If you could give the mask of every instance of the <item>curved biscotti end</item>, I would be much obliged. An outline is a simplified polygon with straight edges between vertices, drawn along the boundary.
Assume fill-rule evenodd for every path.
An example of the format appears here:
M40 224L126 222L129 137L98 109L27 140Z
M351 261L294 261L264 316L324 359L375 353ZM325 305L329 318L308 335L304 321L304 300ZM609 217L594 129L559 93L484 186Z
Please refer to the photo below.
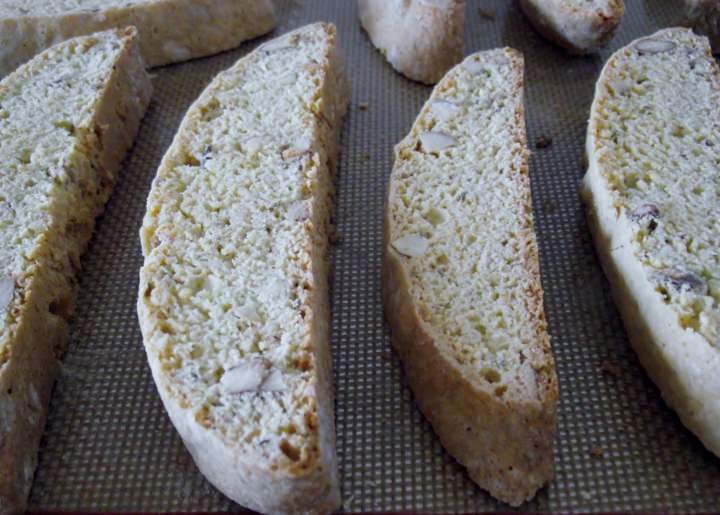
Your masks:
M597 84L587 134L588 169L583 184L583 196L588 208L588 218L597 250L634 350L666 401L709 450L720 456L720 377L717 372L720 361L720 313L717 302L720 279L716 251L720 228L710 221L720 218L718 199L705 196L718 181L717 161L720 157L720 143L715 125L720 116L720 71L706 39L685 28L669 28L635 41L613 54L604 67ZM654 156L650 162L641 156Z
M448 70L462 60L464 37L465 0L358 0L359 17L362 25L368 34L373 44L396 70L410 79L427 84L434 84L440 80Z
M594 0L590 2L573 0L520 0L521 8L533 26L543 37L564 48L573 54L587 54L595 52L606 45L613 37L620 23L625 11L624 0Z
M713 52L720 53L720 3L714 0L682 0L684 11L684 23L691 27L699 34L706 36L710 41Z
M510 48L472 54L449 72L436 87L408 135L397 147L386 212L382 286L384 307L392 332L392 339L417 402L448 452L467 468L472 479L499 499L516 506L530 498L553 478L553 443L556 425L557 379L544 317L537 248L533 226L523 109L523 59L520 53Z
M243 505L265 513L328 513L340 507L333 407L333 393L329 333L328 266L328 232L338 140L347 103L346 91L334 25L316 22L265 43L218 76L190 108L160 166L151 191L141 233L144 261L140 276L138 311L148 361L165 407L202 473L224 494Z
M85 9L80 6L68 7L67 3L54 0L36 0L29 7L19 2L0 4L0 78L6 75L44 49L69 38L131 25L136 26L141 35L139 43L142 56L147 66L152 67L178 62L214 54L237 47L243 42L269 32L278 24L272 0L142 0L131 2L120 0L107 0L99 9Z

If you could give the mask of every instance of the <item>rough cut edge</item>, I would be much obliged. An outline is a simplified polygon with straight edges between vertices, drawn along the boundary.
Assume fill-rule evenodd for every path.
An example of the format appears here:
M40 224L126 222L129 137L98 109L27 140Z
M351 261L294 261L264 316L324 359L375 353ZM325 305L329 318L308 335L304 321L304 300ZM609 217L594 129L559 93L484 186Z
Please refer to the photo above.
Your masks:
M0 482L0 513L19 513L24 512L37 463L37 454L47 415L52 388L58 373L57 355L62 353L67 346L68 336L67 320L38 307L48 305L53 299L48 298L50 288L44 282L41 270L36 279L27 287L24 305L25 310L16 330L11 358L0 368L0 411L11 402L2 398L12 388L15 410L10 416L10 425L0 429ZM115 178L126 153L131 146L151 97L152 86L139 53L137 31L133 28L117 31L125 43L113 69L95 100L95 112L87 127L78 127L78 133L86 129L86 140L76 144L74 153L84 149L98 149L102 174ZM18 80L29 73L42 54L0 82L0 91L7 81ZM95 220L90 220L86 232L79 236L79 244L84 250L91 235ZM65 291L66 313L71 313L74 296L71 291ZM109 197L114 183L110 179L100 196L104 201ZM95 131L96 126L105 129Z
M588 222L601 264L610 284L612 296L620 312L631 344L645 370L660 390L665 401L678 415L685 426L695 433L707 449L720 457L720 392L713 388L711 382L703 379L716 377L720 366L720 353L699 335L676 324L677 316L670 307L663 303L660 295L646 278L644 270L625 243L631 233L630 222L624 213L618 215L599 175L602 167L596 142L594 121L597 105L604 100L603 85L606 74L624 52L636 42L632 42L614 54L605 65L597 83L587 135L586 148L589 166L580 191L587 207ZM664 29L649 37L660 38L665 34L684 29ZM688 358L687 354L693 354L692 369L683 366ZM716 84L720 84L720 70L715 66ZM707 57L715 63L708 46Z
M358 0L359 17L362 25L374 46L382 53L395 70L413 80L427 84L434 84L442 78L447 71L462 60L463 50L465 0L447 0L447 6L443 7L419 0Z
M403 363L405 374L420 409L430 422L446 450L467 468L471 478L495 497L516 507L533 497L537 491L552 480L554 459L553 444L556 424L557 380L547 332L543 322L536 327L537 340L535 344L541 349L545 361L535 370L548 381L538 384L540 401L500 400L493 392L481 389L473 379L466 377L458 366L443 354L440 343L432 339L411 296L409 274L400 257L390 244L392 240L392 224L386 207L382 280L383 300L386 316L392 332L392 341ZM543 317L542 296L539 273L539 258L533 230L531 225L525 264L535 278L535 289L526 301L535 307L539 317ZM520 100L516 116L522 132L522 147L526 148L523 96L523 57L517 50L505 49L517 73L517 80L509 87ZM522 170L516 171L525 197L525 205L517 207L519 211L527 208L531 213L531 200L526 151ZM440 83L453 78L455 74L452 69Z
M312 309L314 326L311 331L318 377L314 390L318 398L319 434L321 461L310 472L291 468L273 471L250 457L234 453L217 434L198 425L191 412L183 408L175 397L170 394L166 375L162 372L160 363L150 350L149 336L152 332L152 317L142 300L147 279L141 269L138 313L149 364L165 408L199 469L208 480L232 500L253 510L264 513L330 513L340 508L341 500L337 466L332 365L330 350L330 313L328 285L329 266L327 233L320 237L316 234L312 250L314 271L319 286L313 290ZM330 23L320 22L331 38L328 74L336 83L328 79L321 95L336 106L337 123L328 128L326 124L319 124L318 141L327 153L327 172L334 175L337 166L342 119L347 108L349 88L336 37L336 27ZM171 165L173 157L182 146L182 135L192 123L199 106L214 93L217 77L190 108L160 166L160 170ZM236 63L231 70L246 60L251 60L261 47ZM281 37L306 30L310 25L285 34ZM316 196L312 210L322 203ZM338 90L330 90L335 83Z
M66 39L108 29L136 26L140 34L140 49L147 66L154 67L210 55L239 46L243 41L257 37L273 29L277 25L272 0L163 0L126 5L118 0L118 6L97 12L79 11L53 16L32 16L0 19L0 78L6 75L44 49Z
M720 53L720 3L715 0L682 0L683 5L684 17L683 24L694 29L699 34L708 37L713 53Z
M625 9L623 0L613 0L612 11L609 17L592 10L568 10L548 8L552 1L546 3L542 0L520 0L521 8L537 32L550 41L565 49L572 54L582 55L594 52L606 45L612 38L621 21Z

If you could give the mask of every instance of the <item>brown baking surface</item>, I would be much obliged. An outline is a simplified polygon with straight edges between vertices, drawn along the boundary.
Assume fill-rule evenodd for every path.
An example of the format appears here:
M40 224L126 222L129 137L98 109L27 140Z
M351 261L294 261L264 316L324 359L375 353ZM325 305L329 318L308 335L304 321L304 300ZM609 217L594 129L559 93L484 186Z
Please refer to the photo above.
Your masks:
M559 424L556 447L556 480L523 510L580 511L656 510L671 511L716 511L720 509L720 460L705 450L662 401L631 350L594 253L578 193L586 123L597 75L611 52L635 38L676 22L679 10L673 0L627 0L627 14L610 48L592 57L571 57L539 38L511 0L469 0L465 53L507 45L523 51L526 61L526 103L533 192L547 315L560 383ZM214 75L254 48L260 40L219 56L155 70L155 97L125 168L85 259L70 349L64 361L62 377L55 390L30 503L31 511L234 511L240 508L210 486L198 472L161 406L145 359L135 308L141 254L138 236L146 197L158 165L184 113ZM344 129L337 213L341 241L334 248L335 273L332 335L337 395L338 450L344 502L347 511L469 512L510 509L474 486L461 467L447 455L413 403L383 319L379 291L383 199L392 163L392 146L406 134L431 89L411 82L393 72L358 27L354 0L281 0L281 24L275 35L319 19L337 24L352 84L352 102Z

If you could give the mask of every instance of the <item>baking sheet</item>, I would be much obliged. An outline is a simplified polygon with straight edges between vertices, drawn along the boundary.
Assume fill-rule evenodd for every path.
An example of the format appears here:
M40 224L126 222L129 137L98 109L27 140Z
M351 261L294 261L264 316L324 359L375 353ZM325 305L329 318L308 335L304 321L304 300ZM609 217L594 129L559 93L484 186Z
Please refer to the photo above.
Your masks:
M586 122L597 76L609 53L639 36L672 24L680 14L674 0L627 0L627 13L611 47L593 57L571 58L536 35L511 0L467 0L466 53L508 44L524 52L526 60L526 102L532 185L546 309L560 383L555 482L521 509L562 511L635 510L719 511L720 507L720 460L707 452L663 402L631 350L592 247L578 193ZM138 271L142 263L138 235L146 197L158 165L184 113L212 77L259 44L260 39L219 56L155 70L155 96L125 169L84 259L78 307L72 326L71 344L53 398L29 509L33 510L114 511L233 511L241 509L208 484L197 470L162 408L146 363L135 308ZM337 400L338 452L345 510L465 512L509 509L475 486L457 463L447 455L415 406L390 343L382 312L379 287L383 198L392 164L392 148L407 132L431 89L408 81L392 71L358 27L355 0L281 0L281 23L275 35L313 21L328 20L338 25L352 83L352 103L344 126L336 217L342 241L333 248L335 265L332 334ZM540 137L553 140L548 148L534 149Z

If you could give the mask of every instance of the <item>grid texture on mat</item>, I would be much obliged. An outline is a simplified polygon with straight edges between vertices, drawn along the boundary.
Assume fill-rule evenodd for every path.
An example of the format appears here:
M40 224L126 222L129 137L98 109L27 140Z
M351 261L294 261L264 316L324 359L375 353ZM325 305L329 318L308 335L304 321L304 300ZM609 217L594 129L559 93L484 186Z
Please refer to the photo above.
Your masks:
M526 99L533 193L547 315L561 387L555 482L521 509L563 511L631 510L717 511L720 507L720 463L683 427L643 372L631 350L592 247L578 193L586 123L596 78L609 53L635 38L675 22L678 10L673 0L627 0L627 14L610 48L593 57L572 58L536 36L512 0L469 0L465 53L506 45L520 49L526 57ZM146 363L135 311L140 253L138 235L147 194L158 165L184 113L214 75L257 46L258 40L219 56L156 70L154 99L133 150L84 261L78 305L62 376L55 390L30 505L31 510L132 511L227 511L240 509L203 480L163 410ZM344 128L336 217L342 241L333 248L335 267L332 336L337 396L338 449L345 510L352 511L384 510L466 512L509 509L475 487L463 470L445 452L414 404L384 324L379 292L383 202L395 145L407 132L431 89L408 81L392 71L359 28L354 0L282 0L280 33L312 21L327 20L338 26L352 84L352 102ZM539 138L552 138L550 147L534 149Z

